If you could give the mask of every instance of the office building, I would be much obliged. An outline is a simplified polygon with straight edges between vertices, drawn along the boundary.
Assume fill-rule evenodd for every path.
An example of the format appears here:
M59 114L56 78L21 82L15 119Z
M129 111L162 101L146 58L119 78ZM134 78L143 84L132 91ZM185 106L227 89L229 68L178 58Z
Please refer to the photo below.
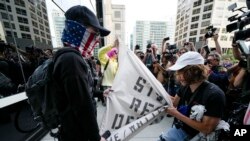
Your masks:
M44 48L50 48L52 47L51 36L49 27L49 23L47 14L47 10L45 0L39 0L41 1L33 0L3 0L1 1L0 2L0 22L1 22L3 26L2 26L4 33L5 38L8 43L16 43L19 47L24 48L24 47L33 45L37 47Z
M108 44L113 44L115 37L119 37L121 41L121 45L125 45L125 6L123 5L112 4L112 0L104 0L103 7L104 5L104 11L103 9L104 17L104 26L111 31L110 35L105 39L107 39L106 42Z
M228 6L236 2L238 7L245 6L245 0L188 0L178 0L177 14L176 21L175 40L180 48L184 42L194 42L197 49L202 46L202 40L204 36L209 30L205 29L211 25L218 30L214 32L220 35L218 40L222 48L231 48L231 45L233 37L233 33L229 33L226 31L226 27L229 23L228 18L233 15L237 14L241 15L243 13L239 11L233 12L228 10ZM215 46L214 42L210 37L207 44L210 48L214 48Z
M63 12L59 10L55 10L55 8L52 12L53 28L54 26L55 37L51 37L54 39L54 44L53 42L54 46L52 47L56 48L60 48L64 46L63 45L61 39L63 30L65 26L65 17Z
M162 41L167 35L167 22L165 21L136 21L136 24L135 29L133 35L133 45L139 45L141 50L145 51L146 49L147 44L151 42L151 43L155 43L158 47L159 48L161 48Z

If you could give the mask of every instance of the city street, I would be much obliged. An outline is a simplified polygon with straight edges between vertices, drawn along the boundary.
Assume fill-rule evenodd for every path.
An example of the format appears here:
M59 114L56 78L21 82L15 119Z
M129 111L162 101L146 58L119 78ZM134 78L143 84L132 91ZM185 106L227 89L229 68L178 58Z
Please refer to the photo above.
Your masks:
M172 124L173 118L165 116L165 117L160 123L153 125L151 125L147 127L130 140L132 141L156 141L161 132L167 129L168 128L170 128ZM98 109L98 120L99 126L102 119L102 115L104 114L106 107L103 107L101 104L101 102L96 103L98 104L97 111ZM54 141L54 139L48 135L41 140L42 141Z

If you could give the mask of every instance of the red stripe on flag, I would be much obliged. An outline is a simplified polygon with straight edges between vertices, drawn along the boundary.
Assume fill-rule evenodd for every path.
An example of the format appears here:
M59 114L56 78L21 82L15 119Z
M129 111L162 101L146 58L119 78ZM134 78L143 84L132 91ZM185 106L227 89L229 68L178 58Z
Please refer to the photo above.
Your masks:
M89 47L89 46L93 40L95 35L91 33L90 33L89 37L87 41L83 50L86 51Z

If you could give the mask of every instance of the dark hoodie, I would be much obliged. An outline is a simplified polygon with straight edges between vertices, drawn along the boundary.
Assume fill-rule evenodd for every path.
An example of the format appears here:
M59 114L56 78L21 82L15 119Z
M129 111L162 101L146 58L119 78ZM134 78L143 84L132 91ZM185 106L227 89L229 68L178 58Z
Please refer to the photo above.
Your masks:
M55 61L53 74L54 74L56 82L58 82L58 84L61 96L60 99L60 105L59 109L62 115L62 125L60 130L61 136L62 141L100 141L99 129L96 117L96 108L95 103L93 100L92 91L93 81L91 73L89 66L83 58L80 53L80 52L73 48L64 47L56 52L55 57L56 61Z

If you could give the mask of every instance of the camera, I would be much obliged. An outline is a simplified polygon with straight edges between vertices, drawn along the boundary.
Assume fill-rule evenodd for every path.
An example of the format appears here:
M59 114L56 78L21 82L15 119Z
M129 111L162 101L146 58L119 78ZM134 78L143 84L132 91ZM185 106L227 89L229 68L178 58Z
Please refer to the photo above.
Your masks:
M166 41L170 39L169 37L166 37L162 40Z
M210 49L209 49L208 45L206 45L204 46L203 47L205 51L207 55L208 54L210 53Z
M207 29L207 33L205 34L205 38L209 38L213 37L215 32L217 29L218 28L214 28L211 24L211 26L209 26L205 29Z
M151 44L153 43L148 43L146 49L147 47L146 51L147 53L151 53L152 52L151 48Z
M245 12L243 9L243 8L247 8L245 7L241 7L237 9L235 8L237 8L237 4L235 3L233 4L229 6L228 5L228 10L233 12L237 11L241 11L242 13L242 15L236 14L228 18L228 22L229 21L234 23L231 23L226 26L226 30L227 32L231 32L235 30L240 30L237 32L235 32L235 39L236 41L240 39L242 39L243 40L247 38L246 36L249 35L250 31L250 30L248 30L242 31L245 26L249 24L250 24L250 11ZM250 7L250 4L249 6L248 1L246 1L247 6L248 7ZM235 21L237 22L234 22Z
M250 55L250 41L240 40L237 41L237 42L241 51L244 55Z
M147 53L151 53L152 51L149 47L146 51Z
M237 11L241 11L242 13L242 15L238 16L238 14L232 16L228 18L229 21L234 23L232 23L226 26L227 33L228 32L232 32L230 31L238 30L238 31L234 33L233 43L237 43L242 53L246 58L244 61L246 61L246 64L248 72L250 72L250 47L249 49L250 42L244 40L250 37L250 30L249 28L244 30L243 29L246 25L250 24L250 9L249 11L250 5L250 1L248 0L246 2L247 7L248 11L244 11L243 8L247 8L245 7L241 7L237 9L235 9L237 6L237 4L235 3L229 6L228 9L229 10L233 12ZM243 66L246 66L242 64L240 64ZM232 22L235 21L237 22Z
M169 45L168 48L170 50L176 49L176 47L177 49L176 44L171 44L173 45Z
M185 46L189 45L189 42L185 42L184 45Z
M137 44L135 47L135 50L139 50L140 49L140 45Z

